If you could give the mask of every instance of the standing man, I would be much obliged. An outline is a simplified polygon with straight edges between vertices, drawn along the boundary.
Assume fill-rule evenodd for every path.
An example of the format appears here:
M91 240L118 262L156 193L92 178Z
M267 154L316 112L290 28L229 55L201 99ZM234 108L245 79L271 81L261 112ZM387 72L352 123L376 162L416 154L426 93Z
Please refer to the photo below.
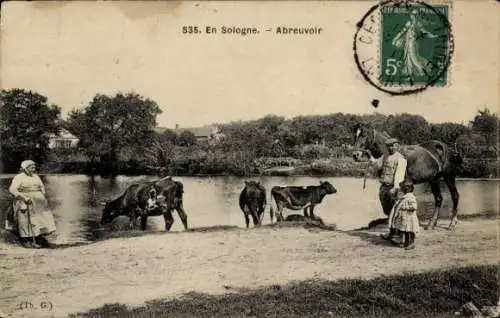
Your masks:
M386 141L386 145L388 150L388 155L384 156L379 159L375 159L370 153L370 161L376 164L380 180L379 197L383 210L384 214L389 216L388 225L390 229L390 233L387 235L383 235L384 240L385 239L391 240L396 233L396 231L392 228L391 211L398 197L399 191L399 186L402 181L404 181L406 173L407 161L399 151L399 142L396 138L391 138Z

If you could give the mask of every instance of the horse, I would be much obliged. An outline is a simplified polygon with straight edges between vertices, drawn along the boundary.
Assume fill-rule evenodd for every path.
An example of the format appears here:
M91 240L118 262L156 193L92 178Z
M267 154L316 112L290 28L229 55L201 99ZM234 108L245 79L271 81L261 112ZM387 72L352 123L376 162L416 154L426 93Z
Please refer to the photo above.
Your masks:
M449 190L453 203L451 220L447 230L455 230L458 220L459 193L456 186L456 176L457 168L460 167L463 161L460 155L452 150L443 142L436 140L431 140L424 143L411 145L401 145L399 149L400 153L407 158L406 180L410 180L414 184L426 183L430 185L435 200L433 215L424 229L435 229L443 199L441 192L440 180L443 179ZM389 155L385 142L392 137L384 132L377 131L376 129L359 125L356 130L355 141L353 155L354 160L360 162L368 159L370 154L377 159Z

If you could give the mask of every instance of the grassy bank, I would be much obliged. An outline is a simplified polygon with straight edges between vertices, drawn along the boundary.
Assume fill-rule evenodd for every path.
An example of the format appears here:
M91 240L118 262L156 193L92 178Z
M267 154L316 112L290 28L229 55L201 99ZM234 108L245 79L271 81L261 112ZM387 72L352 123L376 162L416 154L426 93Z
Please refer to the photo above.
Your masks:
M374 169L367 163L355 162L351 157L309 158L304 157L294 158L290 157L278 158L258 158L243 152L227 152L198 149L192 150L180 148L174 150L168 157L162 165L144 161L138 153L120 156L117 165L118 173L124 175L167 174L181 176L218 175L252 176L263 175L286 176L314 176L337 177L360 177L367 173L374 176ZM74 151L68 151L50 154L46 162L42 164L41 169L43 173L72 173L85 174L94 173L99 174L99 170L106 169L105 165L98 163L91 166L88 159L82 152ZM463 164L458 171L458 177L473 178L500 178L500 172L498 166L498 161L485 159L465 159Z
M260 316L303 317L353 316L388 317L392 316L419 317L451 317L464 304L472 300L478 307L496 305L498 298L497 266L470 266L415 274L384 276L369 280L350 279L335 281L305 281L281 286L277 285L252 291L240 290L218 296L196 293L190 293L179 299L171 300L154 300L139 308L129 308L121 304L111 304L86 312L73 315L71 317L153 317L158 316L181 317L223 317Z

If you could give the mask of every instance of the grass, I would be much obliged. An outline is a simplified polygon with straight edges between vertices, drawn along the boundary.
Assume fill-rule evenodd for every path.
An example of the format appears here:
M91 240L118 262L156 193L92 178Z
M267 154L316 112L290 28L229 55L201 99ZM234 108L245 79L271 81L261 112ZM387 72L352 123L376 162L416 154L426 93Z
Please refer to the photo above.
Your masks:
M247 316L300 317L361 317L451 317L466 302L473 301L478 307L495 305L498 299L497 266L477 266L459 267L416 274L384 276L369 280L351 279L332 281L322 281L314 280L292 283L283 286L275 285L251 291L241 290L223 295L210 295L192 292L173 300L157 300L148 302L142 307L130 308L122 304L108 304L90 311L71 315L71 317L239 317Z

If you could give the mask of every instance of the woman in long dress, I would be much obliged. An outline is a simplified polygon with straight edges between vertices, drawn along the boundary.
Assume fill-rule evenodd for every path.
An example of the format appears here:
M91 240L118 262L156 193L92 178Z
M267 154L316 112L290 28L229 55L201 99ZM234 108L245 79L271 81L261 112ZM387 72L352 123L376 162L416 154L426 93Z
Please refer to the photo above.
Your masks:
M22 161L21 168L21 172L14 177L8 191L14 196L13 207L21 243L26 247L37 248L41 246L34 240L36 239L43 244L47 244L46 236L55 232L56 228L53 215L45 195L45 188L43 183L40 178L36 173L35 163L30 160Z

